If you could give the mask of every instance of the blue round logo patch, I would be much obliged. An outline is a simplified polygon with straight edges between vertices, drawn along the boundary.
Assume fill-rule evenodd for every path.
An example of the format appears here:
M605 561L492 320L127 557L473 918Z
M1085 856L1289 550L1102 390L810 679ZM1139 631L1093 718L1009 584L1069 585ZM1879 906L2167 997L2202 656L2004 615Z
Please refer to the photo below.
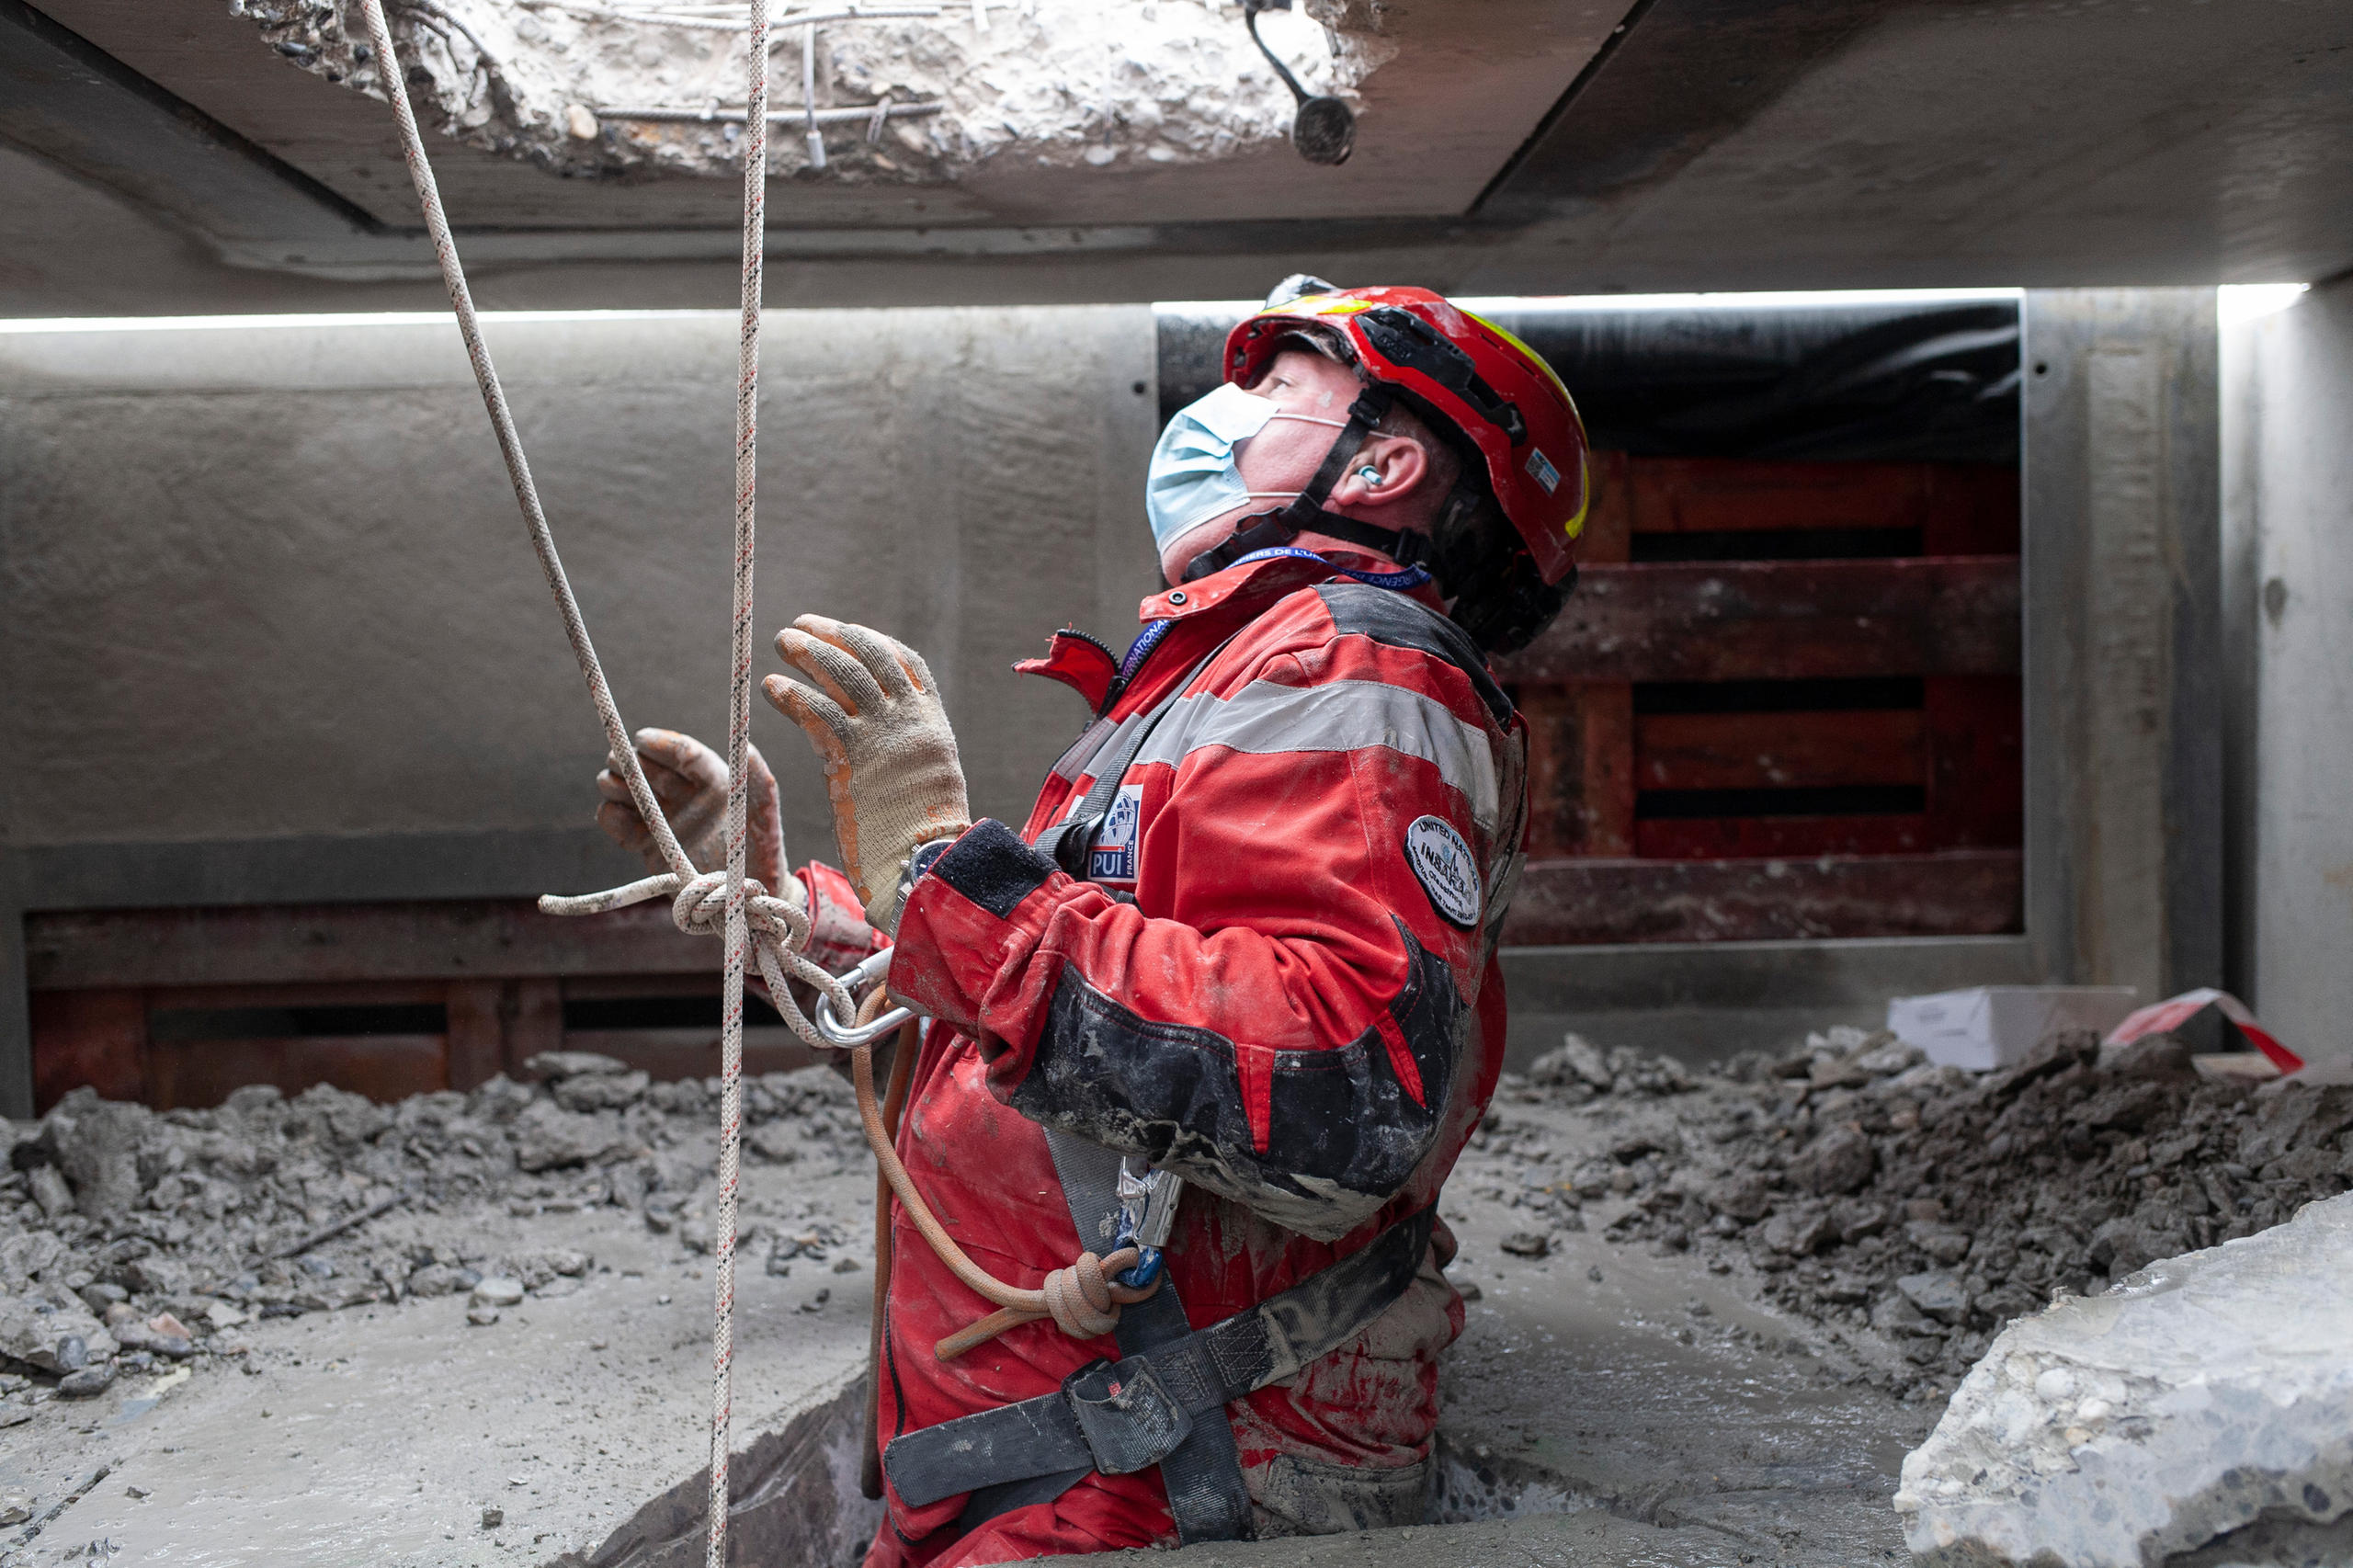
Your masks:
M1432 814L1415 819L1406 830L1404 846L1408 862L1442 919L1467 930L1476 926L1482 902L1482 886L1476 863L1469 846L1450 824Z

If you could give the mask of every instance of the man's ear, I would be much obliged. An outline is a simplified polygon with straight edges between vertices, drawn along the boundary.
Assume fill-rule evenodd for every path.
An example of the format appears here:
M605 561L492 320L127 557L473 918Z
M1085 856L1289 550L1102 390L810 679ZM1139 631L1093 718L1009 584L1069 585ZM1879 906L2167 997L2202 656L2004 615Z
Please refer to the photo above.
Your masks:
M1428 457L1419 443L1407 436L1375 434L1367 439L1331 492L1327 504L1336 510L1386 508L1409 499L1420 499L1432 473Z

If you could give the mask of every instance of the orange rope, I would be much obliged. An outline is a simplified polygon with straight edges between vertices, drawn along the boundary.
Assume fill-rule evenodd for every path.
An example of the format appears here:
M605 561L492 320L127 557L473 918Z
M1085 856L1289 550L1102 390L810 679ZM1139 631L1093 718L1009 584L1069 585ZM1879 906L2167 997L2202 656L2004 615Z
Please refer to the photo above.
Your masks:
M1072 1337L1091 1338L1109 1333L1118 1322L1120 1306L1148 1298L1160 1283L1141 1289L1120 1285L1113 1277L1137 1264L1141 1253L1131 1246L1100 1257L1086 1251L1069 1267L1050 1272L1040 1289L1029 1290L1006 1284L972 1261L925 1203L895 1152L893 1132L876 1100L870 1045L852 1049L853 1081L864 1130L884 1181L932 1251L967 1288L996 1306L996 1311L936 1343L935 1355L944 1361L1022 1324L1049 1318ZM859 1022L869 1022L888 1004L887 988L878 985L859 1008ZM912 1021L903 1028L892 1076L894 1093L908 1052L907 1036L915 1028Z

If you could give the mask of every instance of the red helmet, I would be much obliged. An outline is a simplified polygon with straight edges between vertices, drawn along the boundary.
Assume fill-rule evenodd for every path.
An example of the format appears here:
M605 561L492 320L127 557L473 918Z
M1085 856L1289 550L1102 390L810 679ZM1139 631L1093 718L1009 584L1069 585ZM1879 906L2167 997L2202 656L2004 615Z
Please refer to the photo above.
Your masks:
M1583 529L1590 497L1586 434L1570 393L1540 356L1510 334L1427 290L1410 286L1317 291L1269 306L1236 325L1227 340L1223 373L1228 382L1254 383L1285 336L1303 329L1321 329L1343 336L1365 375L1458 431L1483 458L1489 490L1523 542L1545 585L1559 584L1573 569L1571 543Z

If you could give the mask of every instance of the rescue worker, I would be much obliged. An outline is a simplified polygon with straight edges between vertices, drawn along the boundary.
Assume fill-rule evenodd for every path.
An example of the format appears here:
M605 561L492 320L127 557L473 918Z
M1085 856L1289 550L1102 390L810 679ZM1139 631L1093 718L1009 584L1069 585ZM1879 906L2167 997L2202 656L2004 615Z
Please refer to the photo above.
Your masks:
M1119 1172L1182 1179L1157 1290L1089 1338L1037 1320L947 1360L933 1346L988 1311L899 1219L878 1380L889 1508L868 1568L943 1568L1156 1544L1413 1524L1426 1509L1438 1353L1461 1332L1463 1306L1440 1272L1454 1249L1435 1201L1496 1083L1506 1024L1495 940L1519 862L1525 816L1524 729L1483 657L1533 638L1565 596L1587 490L1583 426L1558 379L1516 338L1422 289L1347 290L1300 278L1230 336L1222 387L1174 416L1154 451L1145 501L1165 577L1125 656L1073 630L1019 669L1072 686L1094 712L1019 828L970 817L953 733L922 656L875 631L807 615L778 637L779 653L807 682L769 676L767 697L808 733L824 761L846 874L809 868L823 961L839 967L876 944L848 902L895 940L888 989L928 1017L897 1146L923 1196L970 1256L1022 1288L1120 1240ZM648 731L641 744L658 792L704 866L724 806L725 764L688 737ZM754 875L778 887L774 787L763 764L754 780ZM643 825L609 772L599 818L620 842L651 852Z

